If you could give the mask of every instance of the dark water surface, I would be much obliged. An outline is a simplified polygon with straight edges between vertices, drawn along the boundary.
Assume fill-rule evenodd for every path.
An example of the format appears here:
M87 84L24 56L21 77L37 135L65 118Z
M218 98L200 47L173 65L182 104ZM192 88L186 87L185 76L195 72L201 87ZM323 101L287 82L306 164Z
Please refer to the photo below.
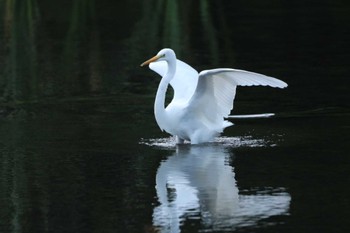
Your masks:
M143 1L49 1L29 0L19 1L3 0L0 6L0 233L27 232L33 233L50 232L285 232L350 232L350 165L349 152L350 108L349 104L350 4L346 1L161 1L157 0ZM263 73L286 81L290 86L283 90L262 87L238 88L233 114L276 112L276 118L234 120L235 125L213 142L196 146L186 145L176 146L174 140L160 131L153 118L153 100L159 78L147 68L142 68L138 65L164 47L172 47L179 57L199 70L220 67L239 68Z

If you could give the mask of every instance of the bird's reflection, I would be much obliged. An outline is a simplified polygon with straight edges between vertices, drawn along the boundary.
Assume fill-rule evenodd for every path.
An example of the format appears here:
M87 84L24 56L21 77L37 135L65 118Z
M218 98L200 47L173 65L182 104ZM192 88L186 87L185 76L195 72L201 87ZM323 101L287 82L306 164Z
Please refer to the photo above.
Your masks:
M208 228L217 230L232 229L242 226L248 226L253 225L259 220L274 215L287 214L290 202L290 195L282 189L269 189L260 193L256 191L247 195L240 195L236 183L234 169L230 164L233 155L228 148L223 147L219 145L212 145L190 146L183 145L177 147L176 152L161 163L158 169L156 177L156 189L159 205L154 208L153 219L153 225L161 232L180 232L180 228L188 220L192 220L200 222L202 228Z

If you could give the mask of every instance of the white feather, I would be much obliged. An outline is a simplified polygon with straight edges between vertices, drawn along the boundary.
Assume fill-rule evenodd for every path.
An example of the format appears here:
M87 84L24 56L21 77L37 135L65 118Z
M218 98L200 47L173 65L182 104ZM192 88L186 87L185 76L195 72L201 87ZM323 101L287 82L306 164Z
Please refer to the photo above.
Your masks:
M233 108L233 104L236 92L236 86L254 86L258 85L282 88L288 87L286 83L280 80L260 74L242 70L223 68L219 69L215 69L202 71L199 75L198 84L194 94L189 102L188 109L192 109L198 114L205 116L209 122L212 122L212 125L219 125L224 128L232 124L224 120L230 113Z
M180 102L187 101L192 97L196 88L198 80L198 72L190 66L180 60L176 59L176 71L174 76L170 83L174 91L174 96L172 101L176 102ZM149 67L158 74L163 77L166 73L168 69L168 65L166 61L159 61L157 62L150 63Z

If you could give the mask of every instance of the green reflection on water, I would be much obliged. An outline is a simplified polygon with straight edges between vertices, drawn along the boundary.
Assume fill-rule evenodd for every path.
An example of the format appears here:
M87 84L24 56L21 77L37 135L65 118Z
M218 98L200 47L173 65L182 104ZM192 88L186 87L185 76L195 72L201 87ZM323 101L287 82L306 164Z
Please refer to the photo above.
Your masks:
M246 68L273 75L299 87L305 76L310 76L309 83L320 80L325 87L328 75L341 80L346 72L345 62L349 53L345 42L348 38L346 21L349 17L341 1L327 1L318 4L314 11L310 3L291 3L271 1L264 3L253 1L248 3L240 1L232 3L217 1L179 1L161 0L119 2L111 3L105 0L97 2L93 0L66 2L53 1L49 3L41 0L5 0L0 2L1 17L0 32L0 99L2 103L11 101L20 102L39 101L47 97L57 98L96 94L108 95L118 93L126 87L127 91L146 93L152 93L156 87L157 78L149 79L144 76L154 77L151 73L139 68L140 63L164 47L171 47L175 49L179 58L199 69L222 67ZM343 85L339 85L334 91L343 90ZM57 14L56 4L61 7Z
M8 0L2 3L4 7L3 10L5 15L3 19L4 24L2 41L4 46L2 52L6 53L3 63L3 72L1 76L3 91L2 99L7 99L20 100L26 98L26 99L35 100L38 96L38 76L37 33L37 26L39 14L36 0L18 1Z
M70 95L78 93L91 92L98 92L101 87L101 67L100 44L98 30L96 21L95 4L95 0L83 1L74 1L71 12L68 31L64 43L62 62L62 74L64 78L64 86L63 91L66 95Z
M80 0L62 4L62 12L58 15L52 12L54 8L41 1L33 0L18 1L7 0L0 3L0 8L4 15L0 29L3 33L1 37L0 63L4 68L1 72L0 81L1 101L6 102L13 101L17 103L39 101L47 97L61 98L80 95L101 94L110 94L118 92L124 87L140 83L145 84L149 83L144 77L146 72L138 67L142 61L164 47L172 47L177 53L178 57L190 62L196 61L198 45L202 45L207 48L211 64L216 65L220 63L220 52L217 27L225 28L226 20L222 17L216 22L213 15L212 5L207 1L202 1L198 7L193 1L163 1L153 0L152 2L140 1L140 4L130 3L130 7L138 6L134 9L133 16L122 22L126 14L124 8L114 8L116 17L112 20L101 12L100 8L104 3L97 3L93 0L84 1ZM140 91L146 92L155 89L143 84ZM231 46L225 46L225 54L233 54ZM119 26L114 28L109 25L119 21ZM230 41L229 37L224 37L224 42ZM196 20L196 15L201 20Z
M46 15L45 8L35 0L17 1L6 0L0 3L4 14L1 40L0 60L2 65L0 88L2 102L13 101L17 103L37 101L49 96L71 96L81 94L102 92L101 72L102 60L101 56L99 34L96 19L94 0L86 1L75 1L70 4L71 15L67 15L67 24L60 24L62 21L53 22L59 25L56 31L50 27L51 19ZM61 25L67 25L66 30Z

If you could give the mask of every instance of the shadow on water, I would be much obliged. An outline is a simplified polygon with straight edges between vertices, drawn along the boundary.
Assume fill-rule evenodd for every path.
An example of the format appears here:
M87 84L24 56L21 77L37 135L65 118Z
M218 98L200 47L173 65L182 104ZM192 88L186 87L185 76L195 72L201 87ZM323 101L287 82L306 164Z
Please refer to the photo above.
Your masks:
M234 168L230 165L234 155L230 152L230 148L219 144L209 143L206 145L195 146L185 145L176 146L176 151L171 155L161 162L156 175L156 187L158 203L153 212L153 226L161 232L181 232L181 229L188 230L195 225L201 229L209 229L212 231L233 230L245 227L255 226L260 221L268 218L272 216L279 216L288 215L291 197L282 187L263 187L252 190L239 190L236 183Z

